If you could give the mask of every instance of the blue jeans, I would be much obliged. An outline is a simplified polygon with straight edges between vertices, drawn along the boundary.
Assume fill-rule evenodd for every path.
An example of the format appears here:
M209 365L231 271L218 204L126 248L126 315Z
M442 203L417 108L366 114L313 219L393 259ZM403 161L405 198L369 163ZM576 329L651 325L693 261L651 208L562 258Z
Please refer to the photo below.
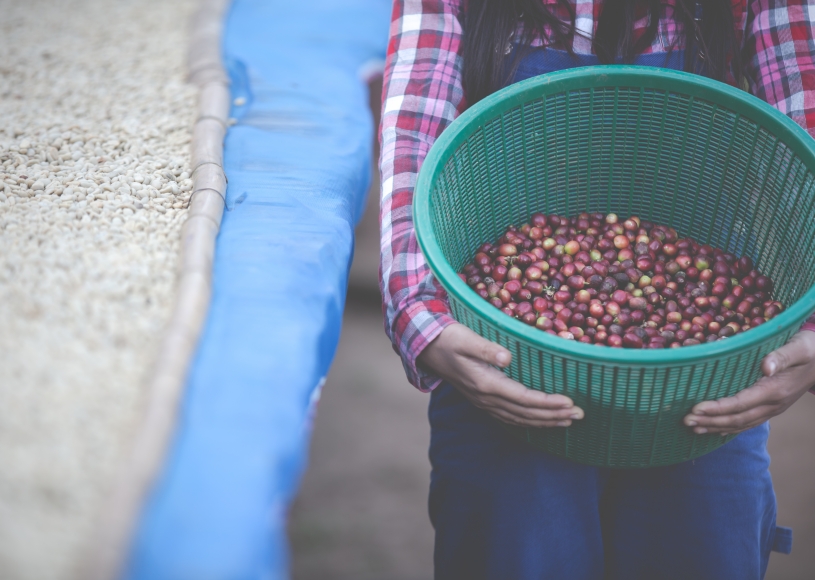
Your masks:
M434 562L436 580L670 580L760 580L764 575L771 550L790 553L791 530L776 527L776 503L769 470L769 457L765 448L770 426L766 423L742 434L716 451L694 460L671 466L641 470L617 470L585 466L548 454L516 439L485 412L472 405L453 387L445 383L432 392L429 413L432 432L430 454L432 467L429 508L436 535Z

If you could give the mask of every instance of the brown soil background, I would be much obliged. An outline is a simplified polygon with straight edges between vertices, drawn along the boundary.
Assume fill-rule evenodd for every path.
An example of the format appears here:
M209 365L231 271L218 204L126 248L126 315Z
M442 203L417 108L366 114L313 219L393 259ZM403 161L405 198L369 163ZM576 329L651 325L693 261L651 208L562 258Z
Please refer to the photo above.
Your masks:
M426 512L430 468L427 454L429 431L426 415L428 397L407 383L401 364L384 333L378 286L378 183L375 178L368 199L368 209L357 229L357 242L340 344L320 402L312 440L309 466L291 513L289 530L292 553L292 577L296 580L427 580L432 578L433 531ZM807 395L782 415L773 420L769 446L772 457L772 473L779 505L778 524L794 528L794 546L792 555L772 554L766 580L811 580L815 574L815 505L815 396ZM375 110L380 87L372 85L372 104Z

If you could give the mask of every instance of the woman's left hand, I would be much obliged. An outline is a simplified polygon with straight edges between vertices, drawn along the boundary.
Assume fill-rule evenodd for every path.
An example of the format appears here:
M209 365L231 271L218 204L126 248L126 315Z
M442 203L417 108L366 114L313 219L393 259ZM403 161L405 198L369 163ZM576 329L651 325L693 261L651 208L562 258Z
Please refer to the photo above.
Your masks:
M683 421L698 434L706 433L735 434L752 428L783 412L815 385L815 332L805 330L798 333L785 345L767 355L762 362L761 368L764 376L752 386L732 396L714 401L708 401L697 404Z

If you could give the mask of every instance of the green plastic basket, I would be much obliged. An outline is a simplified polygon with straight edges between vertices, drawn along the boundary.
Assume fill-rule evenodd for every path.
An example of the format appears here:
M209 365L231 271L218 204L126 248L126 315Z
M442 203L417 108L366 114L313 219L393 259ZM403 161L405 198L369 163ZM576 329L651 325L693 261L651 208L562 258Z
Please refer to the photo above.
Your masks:
M448 127L432 148L420 172L414 198L414 219L419 244L436 278L447 291L453 316L482 336L509 349L514 354L507 375L531 388L569 395L587 414L567 429L516 429L528 442L547 451L586 464L621 468L669 465L706 454L730 439L719 435L694 435L681 421L695 403L735 394L759 379L761 358L787 341L815 306L815 143L807 133L783 114L745 92L695 75L643 67L602 66L552 73L515 84L479 102ZM682 234L737 254L750 254L759 269L776 280L775 296L789 308L769 323L723 341L668 350L623 350L562 340L512 319L477 296L456 274L484 241L494 241L508 224L520 224L536 211L570 216L582 212L615 212L673 226Z

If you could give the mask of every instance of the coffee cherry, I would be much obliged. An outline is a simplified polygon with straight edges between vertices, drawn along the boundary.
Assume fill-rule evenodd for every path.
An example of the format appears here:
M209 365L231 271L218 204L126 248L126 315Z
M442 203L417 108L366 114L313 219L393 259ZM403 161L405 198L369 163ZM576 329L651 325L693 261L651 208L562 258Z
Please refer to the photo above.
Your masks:
M624 347L629 348L643 348L643 342L641 338L632 333L628 333L623 336L622 343Z
M575 293L575 301L581 304L588 304L592 298L590 291L586 290L580 290Z
M564 245L564 252L569 255L573 255L577 254L580 250L580 243L574 240L571 240Z
M736 263L736 269L738 274L743 277L749 273L753 268L753 263L750 257L745 255L745 256L740 257Z
M510 293L510 295L514 296L520 291L521 287L521 283L517 280L510 280L504 284L503 289Z
M504 244L500 245L498 251L500 255L505 256L512 256L517 255L518 251L517 247L513 244L509 243Z
M611 334L607 336L606 343L609 346L613 348L623 348L623 340L621 336Z
M530 291L532 295L538 296L542 294L545 288L542 282L536 281L527 281L525 288Z
M567 284L571 289L576 290L582 290L585 284L585 281L583 277L578 275L573 275L568 277Z
M616 235L613 240L614 247L620 250L625 249L629 247L630 243L627 237L623 235Z
M768 293L773 291L773 283L771 279L766 276L762 275L755 278L755 286L757 290Z

